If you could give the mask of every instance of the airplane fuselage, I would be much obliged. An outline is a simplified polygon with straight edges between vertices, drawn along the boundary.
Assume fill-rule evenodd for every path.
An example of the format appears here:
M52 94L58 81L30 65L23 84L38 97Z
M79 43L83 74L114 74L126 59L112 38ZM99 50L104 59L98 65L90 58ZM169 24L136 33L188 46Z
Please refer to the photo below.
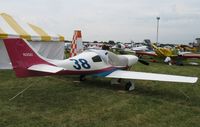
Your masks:
M117 69L123 69L121 70L127 69L137 62L138 60L138 58L136 56L132 55L116 55L108 51L100 50L92 50L90 51L86 51L73 57L69 58L65 60L50 60L49 62L55 66L64 68L65 69L57 73L60 74L69 74L80 75L85 74L83 75L91 74L102 75L106 76L105 75L110 73ZM110 54L115 55L115 59L111 58L113 59L110 58ZM123 61L123 62L121 61L122 59Z

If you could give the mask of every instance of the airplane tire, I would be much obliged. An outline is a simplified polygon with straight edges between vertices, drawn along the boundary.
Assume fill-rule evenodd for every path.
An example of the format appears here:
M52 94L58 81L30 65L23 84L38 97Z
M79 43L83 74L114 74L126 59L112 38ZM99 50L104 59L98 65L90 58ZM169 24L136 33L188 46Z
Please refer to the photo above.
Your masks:
M129 90L132 85L130 81L126 83L125 86L125 90L128 91L129 91Z
M81 81L85 81L86 80L85 75L80 75L79 81L80 80Z

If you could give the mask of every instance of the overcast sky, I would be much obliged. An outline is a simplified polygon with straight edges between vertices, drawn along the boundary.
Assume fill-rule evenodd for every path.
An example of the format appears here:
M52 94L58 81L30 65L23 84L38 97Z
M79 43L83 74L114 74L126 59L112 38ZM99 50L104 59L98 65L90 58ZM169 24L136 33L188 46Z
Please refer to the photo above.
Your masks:
M71 40L74 30L78 29L82 30L83 40L94 41L94 40L101 41L106 41L110 40L119 41L130 42L130 40L137 41L142 41L145 39L150 39L155 42L156 40L156 17L159 16L161 17L160 21L159 38L159 42L171 42L169 43L178 42L191 42L195 40L195 38L200 37L200 0L0 0L0 12L4 12L17 17L23 20L23 21L33 23L49 31L62 34L69 40Z

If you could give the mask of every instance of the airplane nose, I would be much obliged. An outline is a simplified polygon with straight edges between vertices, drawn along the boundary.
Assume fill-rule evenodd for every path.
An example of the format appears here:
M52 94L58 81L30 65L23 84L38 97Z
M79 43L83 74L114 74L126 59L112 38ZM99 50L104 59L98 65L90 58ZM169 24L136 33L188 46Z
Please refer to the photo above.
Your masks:
M126 55L126 56L128 59L128 66L132 66L133 64L137 63L138 59L138 57L133 55Z

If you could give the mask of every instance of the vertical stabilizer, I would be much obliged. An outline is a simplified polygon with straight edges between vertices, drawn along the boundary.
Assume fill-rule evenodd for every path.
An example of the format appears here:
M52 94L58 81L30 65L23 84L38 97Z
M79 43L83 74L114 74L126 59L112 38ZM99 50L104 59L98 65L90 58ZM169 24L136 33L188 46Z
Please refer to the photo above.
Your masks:
M26 40L18 38L13 38L11 39L5 39L3 40L4 42L9 56L14 70L16 74L16 76L21 77L27 77L33 74L31 73L30 72L29 70L28 72L28 68L34 65L43 64L47 65L51 65L52 64L47 61L41 56L36 52L34 50L31 46Z

